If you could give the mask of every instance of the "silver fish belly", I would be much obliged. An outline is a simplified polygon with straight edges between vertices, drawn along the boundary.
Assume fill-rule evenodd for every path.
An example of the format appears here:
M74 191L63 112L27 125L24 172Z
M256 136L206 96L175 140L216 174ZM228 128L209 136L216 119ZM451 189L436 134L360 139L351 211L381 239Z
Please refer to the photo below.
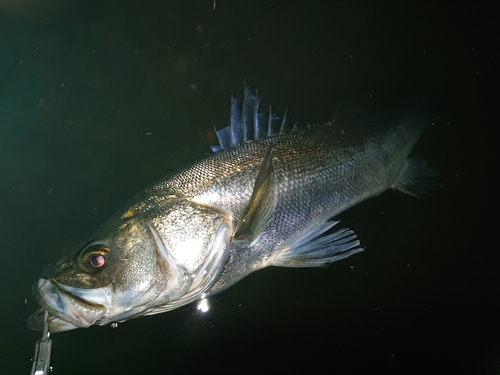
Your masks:
M351 206L391 188L416 196L438 185L426 179L434 174L422 161L407 158L423 129L422 124L409 118L390 121L382 126L377 122L355 117L340 119L300 129L270 112L266 116L258 112L260 99L246 87L243 102L232 99L230 126L218 131L219 145L213 147L213 154L170 175L138 194L96 231L82 247L78 247L47 268L41 278L33 287L33 293L42 309L30 317L29 325L35 329L40 327L40 316L46 310L50 313L49 330L53 332L94 325L101 325L171 310L222 291L252 272L270 265L288 267L315 267L324 265L362 251L354 233L350 229L330 230L338 223L330 220Z

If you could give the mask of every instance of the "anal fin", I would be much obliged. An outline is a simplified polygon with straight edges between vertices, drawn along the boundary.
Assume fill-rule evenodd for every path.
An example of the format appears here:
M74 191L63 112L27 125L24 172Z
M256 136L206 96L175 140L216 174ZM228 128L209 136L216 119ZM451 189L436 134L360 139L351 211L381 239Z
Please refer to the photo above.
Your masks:
M342 259L364 250L359 247L360 243L353 231L347 228L341 229L333 233L326 235L322 235L340 222L336 221L328 221L312 228L289 245L275 259L271 265L285 267L318 267Z

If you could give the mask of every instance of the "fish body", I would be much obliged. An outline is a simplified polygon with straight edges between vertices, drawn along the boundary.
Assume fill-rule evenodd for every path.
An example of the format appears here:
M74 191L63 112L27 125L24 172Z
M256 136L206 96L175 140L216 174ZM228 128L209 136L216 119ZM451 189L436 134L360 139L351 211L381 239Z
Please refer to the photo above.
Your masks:
M258 112L260 99L246 87L243 102L232 99L230 126L218 131L219 145L213 147L214 153L171 174L136 195L81 245L47 268L33 288L34 296L44 310L50 313L49 330L53 332L94 325L101 325L171 310L196 300L203 299L227 288L250 273L268 266L303 267L321 266L362 251L354 233L350 229L330 230L337 222L329 220L359 202L393 188L415 195L432 186L425 179L433 174L422 162L407 158L424 127L421 122L407 117L381 124L356 115L301 128L275 116L270 109L267 116ZM33 313L28 322L33 329L38 327L40 313Z

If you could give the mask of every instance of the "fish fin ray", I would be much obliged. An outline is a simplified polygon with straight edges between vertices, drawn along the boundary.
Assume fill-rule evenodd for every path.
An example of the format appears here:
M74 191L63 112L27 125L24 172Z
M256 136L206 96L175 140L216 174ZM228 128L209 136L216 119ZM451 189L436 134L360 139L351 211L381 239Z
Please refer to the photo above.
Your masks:
M283 267L319 267L345 258L356 253L363 251L363 249L359 247L360 243L353 231L346 228L341 229L333 233L327 235L323 235L334 226L340 222L337 221L328 221L310 229L304 234L294 241L273 260L272 265Z
M438 175L435 170L427 166L427 162L424 159L412 157L407 159L404 167L396 183L392 188L394 189L415 197L422 198L430 193L444 187L441 183L435 179Z
M214 127L218 140L219 145L209 145L213 152L217 152L223 149L230 148L249 141L265 138L277 134L282 134L296 131L299 127L297 122L290 124L287 120L287 110L281 118L273 112L271 106L268 107L268 111L264 113L259 112L259 108L261 101L257 89L253 92L251 87L244 85L244 95L241 101L233 94L231 96L229 125L218 130Z
M275 201L274 197L275 187L275 177L272 160L272 146L268 145L265 152L248 206L247 210L244 216L242 225L236 233L234 238L241 239L245 238L253 240L261 233L268 221L274 208Z

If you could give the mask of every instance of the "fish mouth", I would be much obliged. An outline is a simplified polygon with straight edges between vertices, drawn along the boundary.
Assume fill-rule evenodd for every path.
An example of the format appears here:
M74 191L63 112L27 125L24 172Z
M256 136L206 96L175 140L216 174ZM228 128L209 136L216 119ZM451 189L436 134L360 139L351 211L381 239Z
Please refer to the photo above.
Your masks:
M40 330L43 328L43 314L44 310L48 311L50 315L48 324L50 332L64 331L79 328L86 328L97 323L105 314L107 310L106 305L110 305L110 295L108 287L93 289L81 289L61 284L54 280L49 280L41 278L33 286L33 295L42 308L29 316L28 325L31 329Z
M55 332L66 331L79 328L81 328L54 316L49 314L48 321L48 328L49 332ZM43 331L45 322L44 321L44 315L46 310L43 308L39 308L28 317L28 327L33 330L39 331Z

